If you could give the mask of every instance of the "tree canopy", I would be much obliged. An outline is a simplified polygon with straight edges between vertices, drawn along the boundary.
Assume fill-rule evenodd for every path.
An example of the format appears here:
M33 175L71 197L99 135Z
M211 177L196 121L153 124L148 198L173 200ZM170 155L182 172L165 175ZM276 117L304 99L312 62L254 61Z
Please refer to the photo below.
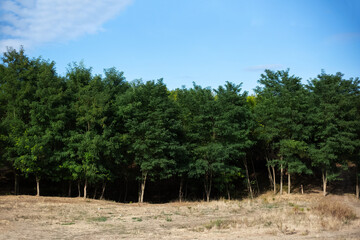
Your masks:
M254 185L260 191L272 187L276 194L278 183L283 194L283 176L288 176L288 194L303 185L308 175L318 180L326 196L328 182L337 181L347 172L352 174L351 180L356 186L356 194L359 195L360 123L360 110L359 79L345 79L342 73L330 74L323 72L304 84L301 78L290 74L290 70L275 71L267 70L261 75L254 96L242 91L241 85L228 82L216 89L204 88L194 83L193 87L169 90L162 79L148 81L136 80L127 82L123 73L115 68L104 69L104 75L94 75L91 69L82 62L69 64L66 76L57 75L54 61L27 57L24 50L9 49L3 54L0 66L0 169L7 169L14 173L15 186L14 193L19 193L19 178L36 182L36 193L40 196L40 181L51 185L61 194L65 193L57 184L68 184L68 196L72 195L72 183L77 183L78 195L88 199L90 192L96 198L98 186L102 186L101 199L105 194L105 187L111 183L126 200L129 181L139 202L151 196L145 195L145 186L173 191L174 186L179 186L179 200L187 197L209 199L216 197L254 195ZM270 183L258 182L258 174L268 174Z

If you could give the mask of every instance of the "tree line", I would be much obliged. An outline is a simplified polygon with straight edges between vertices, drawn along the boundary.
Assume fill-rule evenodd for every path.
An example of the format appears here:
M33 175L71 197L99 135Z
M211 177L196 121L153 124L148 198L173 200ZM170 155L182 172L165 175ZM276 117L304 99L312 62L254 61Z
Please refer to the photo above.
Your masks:
M18 175L24 176L35 183L39 196L41 179L49 179L54 182L68 182L70 196L72 184L77 184L79 196L88 197L88 187L101 184L101 199L104 195L107 183L130 178L138 183L138 201L143 203L147 182L175 178L179 184L178 193L180 202L184 196L184 180L189 179L198 179L207 202L210 198L215 181L229 199L236 189L245 188L253 197L255 183L250 175L251 164L254 169L254 158L267 170L268 185L276 192L283 193L283 177L287 176L288 194L292 189L291 181L294 176L301 181L304 176L321 172L321 185L326 196L328 182L338 179L341 172L348 171L349 166L355 166L355 195L359 197L358 171L360 162L360 109L359 78L344 79L342 73L330 74L323 72L303 85L300 78L290 74L289 70L277 71L266 70L260 77L258 85L251 96L238 85L228 82L216 89L204 88L194 83L193 87L168 90L162 79L144 82L140 80L127 82L123 73L114 68L104 69L104 75L93 75L91 68L87 68L82 62L69 64L66 75L62 76L57 74L54 62L26 56L24 50L9 49L3 54L0 69L0 164L12 170L15 175L15 195L18 191Z

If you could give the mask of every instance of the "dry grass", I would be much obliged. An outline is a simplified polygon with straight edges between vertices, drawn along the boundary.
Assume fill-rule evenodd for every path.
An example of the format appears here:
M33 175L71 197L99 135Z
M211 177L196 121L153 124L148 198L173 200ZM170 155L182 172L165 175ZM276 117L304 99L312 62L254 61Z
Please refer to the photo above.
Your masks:
M122 239L204 239L208 240L215 239L311 239L315 238L326 239L360 239L359 219L353 216L360 211L360 203L354 199L336 196L338 198L335 202L332 195L325 198L330 200L325 204L324 198L319 194L299 195L295 194L279 196L267 193L253 200L230 201L194 202L158 204L119 204L114 202L94 200L85 200L78 198L61 198L22 196L0 196L0 239Z
M330 216L335 218L344 222L347 222L356 219L356 215L354 211L349 207L344 204L337 201L332 201L326 200L318 203L314 208L315 211L324 216Z

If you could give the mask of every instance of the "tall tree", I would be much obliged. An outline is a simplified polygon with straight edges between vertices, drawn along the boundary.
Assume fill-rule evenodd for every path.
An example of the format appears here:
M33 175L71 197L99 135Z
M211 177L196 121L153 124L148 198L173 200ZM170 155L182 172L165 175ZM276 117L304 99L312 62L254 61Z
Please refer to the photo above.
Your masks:
M120 118L116 115L117 111L116 98L125 93L129 86L125 79L123 72L120 72L114 68L104 69L105 77L103 80L105 85L104 88L104 94L105 100L104 113L105 119L103 125L103 131L102 136L104 148L101 158L102 159L102 163L109 172L106 178L102 179L103 182L102 197L104 193L107 180L113 180L116 178L123 178L127 167L131 163L127 162L125 145L122 136L126 132L123 119Z
M350 80L343 79L343 74L339 73L332 75L322 72L318 77L309 81L307 86L311 94L311 109L309 114L312 125L312 136L310 148L310 154L313 166L320 168L322 174L323 194L327 195L327 182L336 179L339 174L339 168L335 165L340 164L345 165L345 161L344 156L349 155L346 153L355 151L357 141L356 126L358 121L353 117L356 112L356 107L351 98L355 90L358 91L359 83L355 84Z
M14 165L19 156L18 152L19 148L17 143L26 130L30 119L30 114L29 109L35 91L36 79L36 71L34 61L25 55L25 51L22 47L18 52L14 49L10 48L3 55L2 60L3 64L1 65L0 90L3 114L2 119L3 134L1 138L4 146L3 151L3 158L6 159L7 164L13 168L15 182L14 190L15 194L18 194L19 188L18 181L19 169Z
M233 178L240 175L240 163L243 163L247 177L248 187L251 197L252 195L251 183L249 175L246 154L247 150L251 147L253 143L250 139L250 131L253 125L253 118L250 107L247 101L247 92L241 93L241 85L236 85L227 81L224 87L221 86L215 91L216 95L215 101L217 112L215 116L214 139L220 144L224 152L224 158L222 170L226 173L225 176L227 176L225 184L229 185L229 178L232 174ZM230 197L230 193L228 191L228 197Z
M224 152L220 145L215 141L216 135L214 131L215 117L215 102L213 94L210 88L203 88L194 84L193 89L182 89L178 94L178 98L182 111L182 116L186 142L186 147L189 159L188 170L188 175L191 177L202 178L207 201L209 201L212 188L213 177L216 172L219 172L222 167L222 159L224 156Z
M65 85L61 78L57 76L53 62L48 62L38 58L34 63L36 71L36 80L35 84L36 90L32 101L29 106L30 118L26 131L19 137L17 142L19 157L15 162L15 166L26 174L31 174L35 175L37 186L37 196L40 196L40 179L45 176L51 176L52 180L56 180L59 162L60 160L60 152L63 145L62 132L64 132L65 121L64 90Z
M289 70L285 71L275 71L267 70L261 76L259 83L264 86L255 88L257 95L257 103L255 109L257 120L259 123L258 133L260 138L265 142L268 147L268 152L266 155L272 159L267 162L273 167L272 177L274 180L274 193L276 192L275 175L274 165L280 167L280 194L282 194L283 186L283 179L284 169L288 169L288 188L291 189L290 180L290 173L296 173L309 172L308 169L298 153L301 145L301 150L306 150L306 144L305 140L309 138L309 131L305 124L307 117L307 95L300 78L290 75Z
M177 139L181 129L180 121L178 119L178 113L173 102L170 98L166 87L160 78L157 82L151 81L144 83L137 81L132 84L131 88L118 98L118 113L124 120L127 131L123 138L129 139L129 143L128 156L132 156L134 165L139 169L140 174L139 178L140 182L139 187L139 202L143 202L144 198L145 188L148 177L153 179L156 177L162 179L169 178L175 174L175 169L177 156L182 149Z
M104 179L110 174L108 169L102 163L100 157L104 147L104 141L102 140L105 119L104 110L106 98L104 95L104 84L100 76L93 77L91 73L91 68L86 68L83 63L78 64L74 64L69 68L67 76L68 91L72 93L71 115L73 115L75 124L71 126L67 140L67 149L66 154L69 156L63 166L70 170L71 175L75 179L84 181L84 198L87 198L87 191L88 183Z

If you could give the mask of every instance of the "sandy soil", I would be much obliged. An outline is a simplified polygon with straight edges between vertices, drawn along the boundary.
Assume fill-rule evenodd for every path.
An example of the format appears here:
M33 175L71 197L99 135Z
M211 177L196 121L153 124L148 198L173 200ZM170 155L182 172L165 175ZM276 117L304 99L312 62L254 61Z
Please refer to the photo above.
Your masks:
M318 194L272 196L269 192L253 200L231 201L194 202L157 204L122 204L108 201L90 200L79 198L42 197L26 196L0 196L0 239L146 239L255 239L360 239L360 201L349 195L341 196L330 195L325 198ZM348 207L358 217L352 220L340 219L330 215L320 214L316 209L316 205L324 201L336 202Z

